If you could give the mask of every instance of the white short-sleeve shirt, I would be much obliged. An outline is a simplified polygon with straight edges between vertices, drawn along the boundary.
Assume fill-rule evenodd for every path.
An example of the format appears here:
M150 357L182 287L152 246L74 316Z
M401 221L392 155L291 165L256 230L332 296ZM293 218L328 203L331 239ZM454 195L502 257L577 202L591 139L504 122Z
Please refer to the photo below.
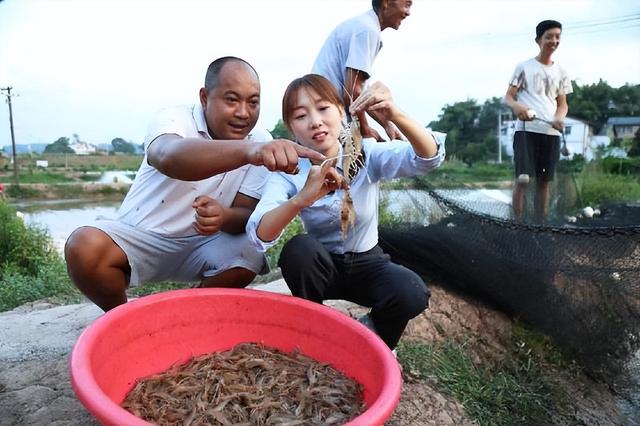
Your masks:
M346 67L361 71L371 77L373 63L382 46L380 25L377 15L371 10L366 13L359 15L344 22L337 26L327 38L318 55L312 68L312 73L319 74L329 79L337 90L339 94L343 94Z
M510 78L510 85L517 87L517 101L535 111L537 117L549 122L553 121L557 108L557 96L566 95L572 93L571 82L565 70L557 64L545 65L533 58L519 64ZM560 136L559 132L548 124L538 120L528 121L523 126L523 122L518 120L516 130L525 130L531 132Z
M118 221L166 236L178 237L189 236L198 234L193 227L195 214L192 204L196 197L208 195L227 207L231 205L238 192L256 199L260 198L268 171L263 167L249 165L199 181L182 181L168 177L149 164L146 153L133 183L118 212ZM176 134L183 137L202 137L210 140L203 111L200 103L193 106L182 106L165 109L159 112L149 126L144 144L146 152L150 143L163 134ZM255 141L264 142L265 136L264 131ZM252 140L251 133L248 138Z

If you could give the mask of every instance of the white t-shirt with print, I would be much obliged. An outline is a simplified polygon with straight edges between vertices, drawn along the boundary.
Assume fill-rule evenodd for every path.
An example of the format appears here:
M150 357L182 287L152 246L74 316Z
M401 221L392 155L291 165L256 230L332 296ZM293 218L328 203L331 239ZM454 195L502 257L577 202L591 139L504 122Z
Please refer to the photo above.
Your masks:
M118 221L166 236L178 237L189 236L198 234L193 227L195 213L192 204L197 196L209 195L228 208L238 192L259 200L268 172L266 168L249 165L199 181L183 181L171 178L163 174L148 163L146 152L150 143L163 134L176 134L183 137L200 137L211 139L208 133L203 111L200 103L193 106L182 106L165 109L159 112L149 126L145 140L145 155L134 181L118 212ZM266 137L263 131L256 141L263 142Z
M346 67L361 71L367 75L371 76L374 59L382 47L381 30L378 18L374 11L370 11L345 21L336 27L329 35L321 49L312 67L312 73L319 74L330 80L341 96L344 88Z
M552 123L557 109L557 96L566 95L572 93L571 82L565 70L557 64L545 65L540 63L537 59L533 58L518 64L510 80L510 85L518 88L517 95L517 101L535 111L537 117ZM539 120L523 122L518 119L516 130L525 130L531 132L560 136L559 132L550 125Z

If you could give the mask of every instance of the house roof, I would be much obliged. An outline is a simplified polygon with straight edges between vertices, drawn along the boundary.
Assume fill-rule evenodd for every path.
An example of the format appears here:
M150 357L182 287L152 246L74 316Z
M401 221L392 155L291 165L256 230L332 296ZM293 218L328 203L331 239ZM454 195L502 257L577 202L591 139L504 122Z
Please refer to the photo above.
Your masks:
M626 117L612 117L608 118L607 123L609 125L615 125L619 126L621 125L625 126L636 125L640 125L640 117L634 116L628 116Z
M592 126L590 124L585 121L575 118L573 118L569 116L567 116L565 120L565 125L584 124L588 126Z

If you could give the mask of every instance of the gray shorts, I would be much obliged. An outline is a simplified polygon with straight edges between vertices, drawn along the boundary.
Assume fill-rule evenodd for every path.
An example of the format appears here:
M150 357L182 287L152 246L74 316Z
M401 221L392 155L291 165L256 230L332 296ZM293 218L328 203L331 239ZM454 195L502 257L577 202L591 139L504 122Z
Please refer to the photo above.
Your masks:
M129 285L134 286L147 282L175 281L180 282L198 282L207 277L211 277L232 268L238 267L250 270L258 274L266 274L269 270L265 256L252 246L245 234L234 235L222 232L208 236L199 235L184 237L168 237L113 220L97 220L93 226L108 234L127 256L131 271Z

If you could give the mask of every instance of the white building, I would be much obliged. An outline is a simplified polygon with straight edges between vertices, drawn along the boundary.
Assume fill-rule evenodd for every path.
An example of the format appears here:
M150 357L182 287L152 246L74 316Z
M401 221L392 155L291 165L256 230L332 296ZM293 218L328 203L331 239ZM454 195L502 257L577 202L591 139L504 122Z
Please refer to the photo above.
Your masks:
M589 161L595 158L596 151L599 146L608 146L610 142L609 136L594 135L592 126L583 121L567 117L565 120L565 127L564 131L566 142L570 155L562 158L571 159L574 155L579 154ZM513 137L516 127L516 121L503 121L500 132L500 142L508 156L513 157Z
M80 141L77 141L69 143L69 147L74 150L75 154L78 155L84 155L95 154L96 152L96 148L94 145L84 142Z

